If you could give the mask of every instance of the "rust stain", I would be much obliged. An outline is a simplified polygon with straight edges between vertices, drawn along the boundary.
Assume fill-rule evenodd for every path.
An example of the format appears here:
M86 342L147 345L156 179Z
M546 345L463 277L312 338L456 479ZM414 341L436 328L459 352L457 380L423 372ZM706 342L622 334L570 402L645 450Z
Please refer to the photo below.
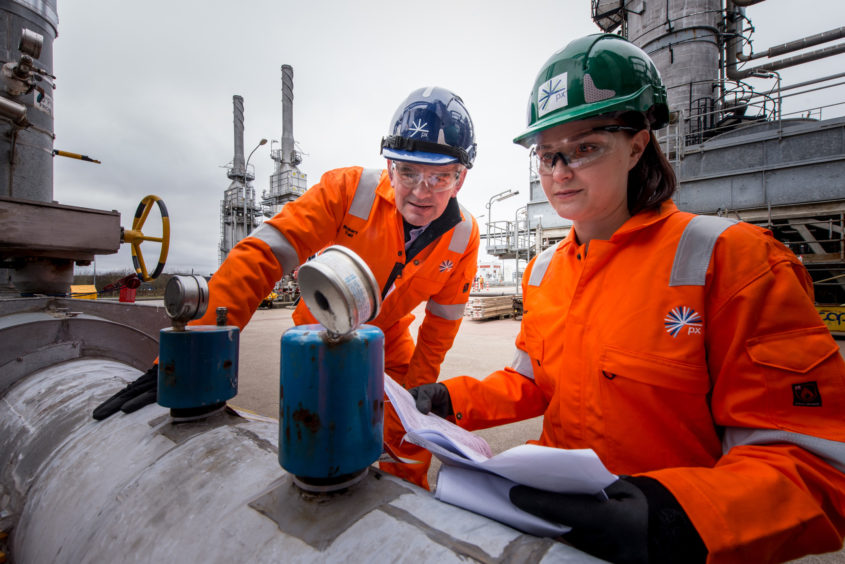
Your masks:
M177 378L175 372L175 366L172 362L167 364L163 368L164 376L163 380L163 384L167 387L171 388L176 387L177 383Z
M305 426L310 432L315 433L320 429L320 422L319 415L303 408L299 408L293 413L292 418L295 421Z

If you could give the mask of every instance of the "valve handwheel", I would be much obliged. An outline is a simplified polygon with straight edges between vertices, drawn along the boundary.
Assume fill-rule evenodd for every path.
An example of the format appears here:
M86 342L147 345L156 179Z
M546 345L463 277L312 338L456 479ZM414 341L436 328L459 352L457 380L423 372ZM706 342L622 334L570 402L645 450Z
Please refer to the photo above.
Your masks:
M140 279L146 282L155 279L162 273L168 253L170 234L169 216L164 202L158 197L154 195L148 195L141 200L135 213L131 230L123 230L123 240L131 245L133 265ZM140 246L143 241L159 242L161 246L158 263L152 274L148 274ZM158 205L162 222L162 233L161 237L146 236L141 230L154 203Z

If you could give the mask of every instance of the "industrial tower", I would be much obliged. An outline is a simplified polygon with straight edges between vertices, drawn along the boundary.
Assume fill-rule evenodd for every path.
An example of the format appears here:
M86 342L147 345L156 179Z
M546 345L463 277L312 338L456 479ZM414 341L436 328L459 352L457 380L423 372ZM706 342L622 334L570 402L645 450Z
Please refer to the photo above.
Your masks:
M254 190L252 183L255 177L254 169L249 169L244 159L244 130L243 97L234 94L233 98L234 114L234 156L232 162L227 165L227 176L232 181L224 193L224 197L221 203L221 235L219 249L219 263L222 264L229 252L237 242L244 238L258 225L257 218L261 216L261 208L256 206ZM266 143L263 139L261 144Z
M297 166L302 160L300 152L296 150L293 135L293 115L292 111L293 97L293 68L289 65L282 65L281 69L282 77L282 95L283 123L281 143L281 149L272 149L272 145L275 141L271 142L271 158L275 163L275 169L270 178L270 190L262 193L262 202L267 217L271 217L277 213L284 204L294 200L304 193L307 188L307 175L299 171Z
M272 145L276 140L271 141L271 158L275 163L275 169L269 180L270 189L262 192L261 203L256 203L255 190L251 182L255 179L254 168L250 168L249 159L244 160L244 141L243 98L237 95L233 96L234 112L234 158L227 168L227 176L232 182L226 190L221 205L221 231L218 263L222 263L233 246L258 226L260 216L271 217L278 213L283 205L297 198L307 190L307 175L299 171L297 165L302 162L301 153L296 150L293 134L293 68L289 65L282 65L282 98L283 122L280 149L272 149ZM262 139L258 146L265 144L266 140Z

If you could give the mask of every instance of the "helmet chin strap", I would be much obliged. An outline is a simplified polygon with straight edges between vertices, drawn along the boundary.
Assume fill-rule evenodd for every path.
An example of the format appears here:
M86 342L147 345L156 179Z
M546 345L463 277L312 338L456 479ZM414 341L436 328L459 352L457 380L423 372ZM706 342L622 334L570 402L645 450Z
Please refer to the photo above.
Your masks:
M467 151L461 148L442 144L408 138L395 135L383 137L381 143L380 154L384 148L398 150L426 152L447 155L455 158L468 169L472 167L472 161Z

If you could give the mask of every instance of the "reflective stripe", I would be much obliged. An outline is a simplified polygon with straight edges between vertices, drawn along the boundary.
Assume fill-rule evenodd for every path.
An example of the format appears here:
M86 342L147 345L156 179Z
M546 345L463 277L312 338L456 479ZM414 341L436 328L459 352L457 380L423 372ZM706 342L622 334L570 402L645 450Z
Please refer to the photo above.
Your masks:
M446 305L440 304L430 299L427 303L426 311L444 319L451 320L458 320L462 318L465 310L465 303Z
M463 254L465 252L468 245L472 230L472 218L469 212L461 206L461 208L464 218L454 229L448 249L450 251Z
M551 261L553 255L559 243L544 250L536 259L533 266L528 284L530 286L539 286Z
M533 367L530 357L528 353L518 348L515 348L514 356L511 362L511 368L525 377L534 380Z
M712 256L712 252L717 239L725 229L736 223L736 220L712 216L695 216L686 226L677 247L672 268L669 286L680 286L684 285L701 286L705 284L706 273Z
M732 447L744 445L768 445L780 443L794 444L821 458L841 472L845 473L845 443L820 438L812 436L779 430L738 428L727 428L723 440L723 452L727 453Z
M375 197L377 187L381 177L382 171L378 169L363 169L349 210L349 214L364 220L368 219Z
M296 252L294 248L288 241L281 232L270 224L265 222L256 228L249 236L264 241L270 248L283 270L284 274L289 274L300 265L299 260Z

